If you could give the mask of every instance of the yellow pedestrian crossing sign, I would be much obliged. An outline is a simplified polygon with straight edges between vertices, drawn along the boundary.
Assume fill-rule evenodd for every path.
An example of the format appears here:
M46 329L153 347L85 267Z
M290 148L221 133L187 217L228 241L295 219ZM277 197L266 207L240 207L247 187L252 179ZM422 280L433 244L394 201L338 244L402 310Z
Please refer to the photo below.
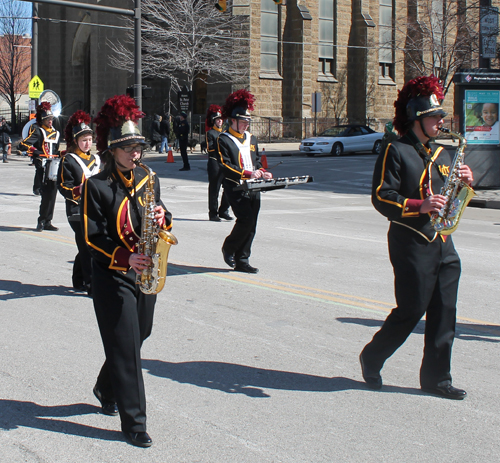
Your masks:
M29 97L33 99L37 99L44 90L44 85L40 78L38 76L34 76L31 80L29 84Z

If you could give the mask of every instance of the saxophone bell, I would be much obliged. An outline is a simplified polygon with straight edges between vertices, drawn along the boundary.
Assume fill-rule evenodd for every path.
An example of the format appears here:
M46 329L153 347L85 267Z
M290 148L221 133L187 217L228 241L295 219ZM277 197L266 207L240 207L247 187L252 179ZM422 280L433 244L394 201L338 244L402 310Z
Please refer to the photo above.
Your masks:
M462 215L468 204L475 194L474 190L467 184L461 180L459 172L460 167L463 163L465 155L464 151L467 143L466 139L460 134L443 127L439 127L439 130L444 133L448 133L459 140L459 144L452 162L449 173L444 185L441 189L440 194L446 197L446 202L442 209L438 212L431 213L431 223L435 231L443 235L449 235L454 232L457 228Z

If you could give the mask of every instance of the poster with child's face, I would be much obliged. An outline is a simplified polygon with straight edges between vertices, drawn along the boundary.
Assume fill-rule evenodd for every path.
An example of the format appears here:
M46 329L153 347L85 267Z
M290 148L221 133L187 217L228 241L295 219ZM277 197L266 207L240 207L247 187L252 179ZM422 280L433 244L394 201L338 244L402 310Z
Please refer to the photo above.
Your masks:
M490 90L465 90L465 134L468 144L500 144L499 129L499 113L500 91Z

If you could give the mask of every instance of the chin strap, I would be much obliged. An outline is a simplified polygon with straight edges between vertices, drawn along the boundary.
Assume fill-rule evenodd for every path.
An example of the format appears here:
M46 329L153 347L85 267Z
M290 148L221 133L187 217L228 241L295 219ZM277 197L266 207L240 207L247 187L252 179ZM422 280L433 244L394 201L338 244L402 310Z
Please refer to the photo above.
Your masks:
M428 135L428 134L425 130L421 119L418 120L422 133L428 138L428 142L434 142L435 138Z

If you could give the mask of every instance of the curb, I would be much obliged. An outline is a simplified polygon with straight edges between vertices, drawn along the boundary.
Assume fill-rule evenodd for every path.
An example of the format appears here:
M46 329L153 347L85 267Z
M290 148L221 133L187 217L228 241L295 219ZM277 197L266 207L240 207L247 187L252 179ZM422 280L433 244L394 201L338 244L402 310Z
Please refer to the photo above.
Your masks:
M468 207L482 208L493 209L500 209L500 200L477 199L472 199L469 203Z

